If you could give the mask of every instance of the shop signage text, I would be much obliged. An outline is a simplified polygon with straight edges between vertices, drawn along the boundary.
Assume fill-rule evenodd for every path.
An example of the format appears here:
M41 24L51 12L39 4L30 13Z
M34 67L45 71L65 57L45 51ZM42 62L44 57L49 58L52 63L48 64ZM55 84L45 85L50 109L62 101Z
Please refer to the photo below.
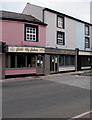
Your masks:
M72 51L66 50L61 50L61 54L75 54L75 51L74 51L70 50Z
M79 51L79 55L92 55L92 52L89 52Z
M45 53L45 48L41 48L33 47L13 47L9 46L8 48L8 52L21 52L26 53L24 52L29 53Z

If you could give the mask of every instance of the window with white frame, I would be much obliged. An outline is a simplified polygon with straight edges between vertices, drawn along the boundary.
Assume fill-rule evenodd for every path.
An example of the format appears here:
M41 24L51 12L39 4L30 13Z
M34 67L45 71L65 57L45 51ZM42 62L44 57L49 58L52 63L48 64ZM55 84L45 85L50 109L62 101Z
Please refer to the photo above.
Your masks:
M89 26L87 25L85 25L85 35L89 35Z
M64 29L64 17L62 16L57 16L57 27Z
M85 37L85 48L90 48L90 38L89 37Z
M61 45L65 45L65 33L63 32L57 31L57 44Z
M26 24L25 27L25 40L28 41L37 42L38 40L38 26L32 25L30 25Z

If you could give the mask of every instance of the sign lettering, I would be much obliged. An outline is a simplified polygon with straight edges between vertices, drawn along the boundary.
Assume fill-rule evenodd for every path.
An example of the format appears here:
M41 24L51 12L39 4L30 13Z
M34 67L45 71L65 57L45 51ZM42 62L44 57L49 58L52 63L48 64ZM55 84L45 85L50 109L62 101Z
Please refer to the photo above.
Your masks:
M34 53L45 53L45 48L41 48L33 47L13 47L9 46L8 48L8 52L21 52Z

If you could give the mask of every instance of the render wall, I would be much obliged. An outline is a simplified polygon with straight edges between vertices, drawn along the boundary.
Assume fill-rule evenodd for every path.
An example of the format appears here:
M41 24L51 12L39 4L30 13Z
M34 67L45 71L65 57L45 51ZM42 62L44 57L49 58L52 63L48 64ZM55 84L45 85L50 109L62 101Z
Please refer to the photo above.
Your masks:
M65 17L65 29L61 29L57 27L57 15L58 14L54 13L48 11L45 11L44 14L44 22L47 23L46 32L46 47L60 48L65 49L71 49L80 48L78 49L83 50L92 51L92 26L90 26L90 49L85 49L85 34L84 32L85 24L81 22L79 22L75 20L71 19L67 17ZM43 20L43 8L35 5L27 4L24 10L23 9L23 13L30 14L41 20L42 18ZM65 45L57 45L57 31L60 31L65 32ZM92 1L90 4L90 18L92 24Z
M44 20L45 20L44 22L48 24L46 28L46 46L49 47L59 48L63 49L61 48L68 49L75 49L76 45L76 22L73 20L69 19L65 17L65 29L58 28L57 25L57 14L52 13L47 11L45 11L44 16L45 16ZM57 31L65 32L65 45L58 45L57 42Z
M90 22L92 25L92 0L90 3Z
M25 14L31 15L37 18L42 21L43 21L43 10L42 12L43 8L43 7L38 6L30 4L31 3L27 3L27 4L24 9L22 13Z
M30 24L34 25L31 23L22 22L12 21L4 20L2 21L0 21L1 22L2 22L2 40L0 41L6 42L8 44L24 45L28 45L39 46L45 46L46 42L46 27L44 26L38 25L38 42L25 41L25 30L24 32L25 28L25 24Z

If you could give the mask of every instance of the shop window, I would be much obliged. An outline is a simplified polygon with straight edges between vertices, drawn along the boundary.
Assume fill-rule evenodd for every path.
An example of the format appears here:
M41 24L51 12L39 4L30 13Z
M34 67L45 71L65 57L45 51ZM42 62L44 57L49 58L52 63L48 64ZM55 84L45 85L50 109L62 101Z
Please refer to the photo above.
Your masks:
M37 42L38 40L38 26L27 24L25 26L25 40L28 41Z
M8 62L9 64L8 55L6 53L6 62L5 60L6 64L6 68L8 68Z
M64 66L64 56L62 55L63 56L59 56L59 66Z
M27 67L35 67L35 56L33 56L29 54L28 56L27 54Z
M22 68L26 67L25 64L25 54L18 54L17 57L17 66L18 68Z
M74 56L70 56L70 65L75 65L75 57Z
M57 27L64 29L64 17L63 16L59 16L58 14L57 19Z
M63 32L57 31L57 44L61 45L65 45L65 33Z
M86 67L90 66L91 61L90 57L81 57L81 67Z
M9 56L10 55L6 54L6 68L10 67L9 64Z
M26 68L29 67L27 68L34 67L35 67L35 55L29 54L12 54L8 55L7 53L6 57L7 61L6 62L6 68Z
M70 64L69 63L70 61L69 56L65 56L65 66L69 66Z
M74 66L75 64L75 57L74 56L64 55L60 55L59 58L59 66Z
M15 54L11 54L11 61L10 59L11 63L11 68L15 68Z

